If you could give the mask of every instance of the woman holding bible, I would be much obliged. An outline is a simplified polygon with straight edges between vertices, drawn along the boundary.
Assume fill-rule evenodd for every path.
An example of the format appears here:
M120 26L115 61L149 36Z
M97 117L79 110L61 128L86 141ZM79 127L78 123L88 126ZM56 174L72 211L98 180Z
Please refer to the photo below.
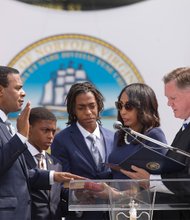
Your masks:
M117 120L120 121L124 129L119 129L115 134L114 143L114 147L112 152L109 157L109 164L119 164L124 161L133 154L137 152L142 148L147 148L151 150L156 151L160 153L165 154L167 150L164 148L152 142L138 137L129 132L125 127L132 129L132 130L164 143L166 143L166 139L164 134L160 127L160 120L158 110L158 104L156 96L154 92L148 85L141 83L133 83L123 88L115 104L118 111ZM112 171L113 173L113 179L127 179L128 177L113 167ZM142 155L142 166L143 164L143 157L147 155ZM154 164L152 167L153 171L155 169ZM132 166L130 169L134 168L136 166ZM152 159L150 157L150 162ZM136 165L135 163L131 165ZM151 169L151 165L149 168Z

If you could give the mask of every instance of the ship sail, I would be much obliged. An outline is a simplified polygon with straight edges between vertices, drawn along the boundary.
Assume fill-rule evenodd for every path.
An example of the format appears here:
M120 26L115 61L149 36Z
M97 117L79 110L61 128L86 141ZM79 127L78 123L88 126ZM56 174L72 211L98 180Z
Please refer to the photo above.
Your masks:
M42 96L40 103L40 105L45 106L56 109L56 107L64 107L65 105L65 100L68 93L68 92L73 84L80 82L88 81L86 72L83 68L82 64L79 64L77 69L76 67L76 70L73 66L73 62L70 62L68 66L69 67L65 69L62 67L53 74L51 75L50 79L44 86Z

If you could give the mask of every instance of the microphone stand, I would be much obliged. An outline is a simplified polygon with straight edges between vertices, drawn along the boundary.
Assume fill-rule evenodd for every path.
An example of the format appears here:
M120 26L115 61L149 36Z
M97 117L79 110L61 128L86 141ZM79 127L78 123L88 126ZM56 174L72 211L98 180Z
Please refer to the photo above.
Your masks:
M132 135L136 135L138 137L144 138L143 139L151 142L163 147L167 149L169 149L175 152L188 157L189 159L190 157L190 153L189 153L178 148L174 147L171 146L166 144L154 139L140 133L133 130L129 128L123 127L121 128L120 126L120 130L121 129L125 132Z

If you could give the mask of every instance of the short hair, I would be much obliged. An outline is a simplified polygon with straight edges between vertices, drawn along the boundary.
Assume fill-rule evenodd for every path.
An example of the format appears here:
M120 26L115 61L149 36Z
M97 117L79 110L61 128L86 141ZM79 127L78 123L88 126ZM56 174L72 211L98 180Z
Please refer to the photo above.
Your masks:
M0 85L4 87L8 87L9 82L8 79L8 75L11 74L19 74L19 71L16 69L11 67L5 66L0 66Z
M84 82L80 83L76 83L73 85L71 87L67 95L66 100L65 100L67 105L68 119L67 125L77 121L77 119L75 113L76 102L76 98L79 94L91 92L95 97L96 103L97 101L98 111L98 116L97 121L100 125L101 124L100 117L100 112L103 111L104 105L104 98L102 94L96 88L96 87L89 82Z
M176 86L181 89L185 89L190 87L190 67L181 67L176 69L175 69L169 73L164 76L163 78L164 84L166 84L172 81L175 81L176 82Z
M29 122L31 126L32 125L36 122L43 120L57 121L56 116L50 111L44 107L34 107L36 108L32 108L30 112L29 118Z

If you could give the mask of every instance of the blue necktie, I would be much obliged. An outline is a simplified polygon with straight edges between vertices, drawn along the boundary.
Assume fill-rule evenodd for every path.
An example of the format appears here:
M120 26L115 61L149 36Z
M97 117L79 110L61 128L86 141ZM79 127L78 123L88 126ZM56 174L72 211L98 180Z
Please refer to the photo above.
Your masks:
M182 130L186 129L186 128L188 125L188 123L183 123L183 126Z

